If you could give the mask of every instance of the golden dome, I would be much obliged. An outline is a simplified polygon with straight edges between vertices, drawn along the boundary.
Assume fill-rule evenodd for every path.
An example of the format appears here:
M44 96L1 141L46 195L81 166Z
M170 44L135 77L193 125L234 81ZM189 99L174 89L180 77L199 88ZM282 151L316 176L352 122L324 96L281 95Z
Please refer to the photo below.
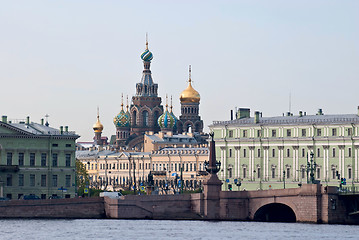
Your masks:
M102 132L103 130L103 125L101 123L99 119L99 116L97 116L97 121L93 126L94 133L95 132Z
M192 87L191 83L191 79L189 79L189 83L187 88L181 93L180 97L180 101L186 103L186 102L189 103L193 102L194 103L199 103L200 101L200 94Z

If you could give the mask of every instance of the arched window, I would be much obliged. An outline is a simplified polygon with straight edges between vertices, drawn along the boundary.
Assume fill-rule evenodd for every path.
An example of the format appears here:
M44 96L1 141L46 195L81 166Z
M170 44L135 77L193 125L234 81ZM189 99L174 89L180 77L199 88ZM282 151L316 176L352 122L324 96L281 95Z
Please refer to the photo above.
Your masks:
M158 111L155 111L153 116L153 120L154 124L152 124L156 127L158 127L158 123L159 113Z
M143 123L143 127L144 125L145 127L148 126L148 113L146 110L142 112Z
M132 121L131 125L133 126L137 126L136 125L137 111L133 111L131 119Z

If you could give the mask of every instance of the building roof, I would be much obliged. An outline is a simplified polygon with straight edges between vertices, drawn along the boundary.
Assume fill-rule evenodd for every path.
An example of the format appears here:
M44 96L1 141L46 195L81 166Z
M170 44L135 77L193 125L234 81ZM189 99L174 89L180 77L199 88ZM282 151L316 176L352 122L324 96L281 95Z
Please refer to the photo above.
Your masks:
M198 142L195 137L187 135L180 134L176 135L172 135L172 136L165 134L162 138L157 134L150 135L146 134L146 135L152 142L157 143L167 143L176 144L174 143L182 144L186 143L197 144Z
M259 117L258 123L255 123L255 117L247 118L237 119L229 121L213 121L213 124L210 125L210 127L219 127L227 125L230 126L256 125L296 125L327 124L325 125L332 124L344 124L359 123L359 116L355 114L348 114L326 115L314 115L292 116L265 117Z
M30 124L26 124L22 122L20 123L9 123L1 122L0 120L0 124L3 126L19 132L19 133L23 133L31 135L42 136L40 135L46 136L50 136L48 135L55 136L65 136L69 137L78 138L79 136L73 131L62 131L62 132L58 129L53 128L48 126L32 122Z

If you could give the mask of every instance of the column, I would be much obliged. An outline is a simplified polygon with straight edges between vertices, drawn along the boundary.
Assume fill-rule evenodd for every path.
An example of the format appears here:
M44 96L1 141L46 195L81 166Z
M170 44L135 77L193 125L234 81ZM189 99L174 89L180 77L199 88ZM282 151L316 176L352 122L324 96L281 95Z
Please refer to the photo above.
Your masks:
M235 153L236 161L235 172L235 176L236 178L240 178L240 147L238 146L236 147L235 148Z

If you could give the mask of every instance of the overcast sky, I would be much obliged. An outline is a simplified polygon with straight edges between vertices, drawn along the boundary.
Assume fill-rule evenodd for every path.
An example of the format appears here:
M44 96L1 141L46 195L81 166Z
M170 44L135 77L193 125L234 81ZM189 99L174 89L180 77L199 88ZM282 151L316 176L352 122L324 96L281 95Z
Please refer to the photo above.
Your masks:
M263 116L277 116L289 110L289 97L291 93L291 109L296 115L300 109L312 115L321 107L325 114L356 113L359 102L359 1L318 1L252 1L128 1L108 0L16 1L0 0L0 82L1 86L0 115L7 115L9 119L24 119L29 115L32 121L38 122L48 113L50 125L57 128L61 125L67 125L82 136L79 141L90 141L93 136L92 126L96 121L96 107L100 106L100 119L104 126L104 135L109 137L115 133L113 118L120 110L121 92L132 97L135 93L135 84L140 81L143 67L140 55L145 50L145 33L149 33L149 47L154 56L151 66L154 81L159 84L159 94L164 102L166 93L174 96L174 112L178 116L180 111L179 94L187 87L188 65L192 65L193 86L201 95L200 113L206 126L217 120L230 120L230 108L239 107L251 108L252 113L257 110L263 112Z

